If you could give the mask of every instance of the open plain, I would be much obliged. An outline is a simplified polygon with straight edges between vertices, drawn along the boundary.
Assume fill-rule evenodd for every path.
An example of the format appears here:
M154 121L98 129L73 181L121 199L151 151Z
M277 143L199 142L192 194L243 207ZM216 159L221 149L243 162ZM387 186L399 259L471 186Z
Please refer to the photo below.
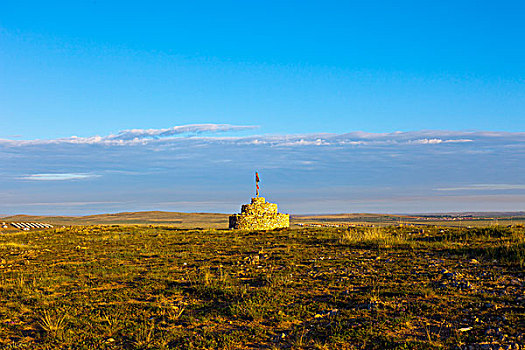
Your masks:
M0 349L149 349L257 348L330 349L522 349L525 342L525 230L522 225L467 228L427 226L415 227L403 226L287 229L274 231L244 231L181 229L170 226L92 225L0 234Z

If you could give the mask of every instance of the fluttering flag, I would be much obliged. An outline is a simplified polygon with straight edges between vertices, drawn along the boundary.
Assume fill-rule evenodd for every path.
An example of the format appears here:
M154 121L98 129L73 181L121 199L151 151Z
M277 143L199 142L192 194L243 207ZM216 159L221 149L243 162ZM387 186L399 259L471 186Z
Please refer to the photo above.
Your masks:
M256 197L260 196L259 195L259 186L258 184L260 180L259 179L258 173L256 171L255 175L256 185Z

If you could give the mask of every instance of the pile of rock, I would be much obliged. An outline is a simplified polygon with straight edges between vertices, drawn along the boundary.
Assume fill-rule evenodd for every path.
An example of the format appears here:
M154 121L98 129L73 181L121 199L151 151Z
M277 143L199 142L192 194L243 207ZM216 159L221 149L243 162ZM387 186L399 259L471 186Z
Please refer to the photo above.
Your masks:
M251 204L242 205L240 214L235 214L229 217L229 228L232 229L259 230L268 230L280 228L285 228L289 227L289 215L287 214L278 213L278 209L277 204L271 203L266 203L264 197L253 197L251 200Z

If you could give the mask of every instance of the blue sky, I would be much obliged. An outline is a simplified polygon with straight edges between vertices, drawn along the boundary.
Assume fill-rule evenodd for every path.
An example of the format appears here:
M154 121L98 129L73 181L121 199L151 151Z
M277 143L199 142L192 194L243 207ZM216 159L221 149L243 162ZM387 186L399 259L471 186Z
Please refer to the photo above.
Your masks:
M128 210L233 211L251 195L253 171L259 169L267 190L290 213L374 211L378 212L410 212L464 210L524 210L525 52L524 2L520 1L448 1L432 2L410 1L295 1L258 3L234 1L211 2L147 1L7 1L0 2L0 160L3 164L0 196L10 199L0 206L0 213L87 213Z

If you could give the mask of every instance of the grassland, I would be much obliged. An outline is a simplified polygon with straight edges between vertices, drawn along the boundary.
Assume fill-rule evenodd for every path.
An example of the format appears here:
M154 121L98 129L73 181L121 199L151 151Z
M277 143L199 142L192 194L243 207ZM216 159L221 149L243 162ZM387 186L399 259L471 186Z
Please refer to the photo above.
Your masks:
M77 226L60 229L2 234L0 240L0 349L201 349L205 348L386 349L522 349L525 342L525 229L521 227L452 228L448 227L313 228L254 232L219 230L187 230L164 226L107 226Z

